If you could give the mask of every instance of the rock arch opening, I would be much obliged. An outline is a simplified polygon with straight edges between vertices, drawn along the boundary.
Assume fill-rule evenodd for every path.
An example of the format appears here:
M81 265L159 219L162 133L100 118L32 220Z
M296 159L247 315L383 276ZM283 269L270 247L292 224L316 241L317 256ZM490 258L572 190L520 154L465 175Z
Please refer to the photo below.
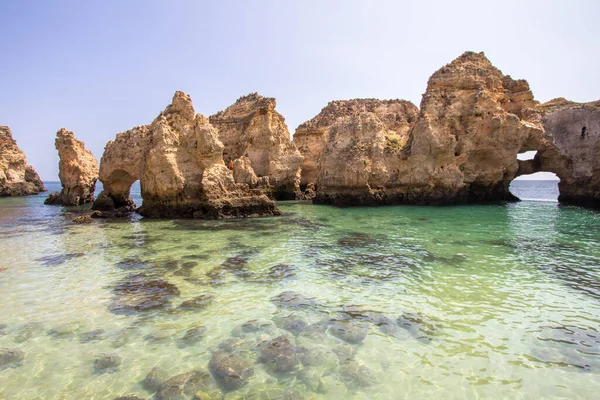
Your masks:
M560 181L557 175L551 172L534 172L536 173L522 175L511 181L509 188L510 192L520 200L525 201L558 202L559 192L559 187L558 185Z

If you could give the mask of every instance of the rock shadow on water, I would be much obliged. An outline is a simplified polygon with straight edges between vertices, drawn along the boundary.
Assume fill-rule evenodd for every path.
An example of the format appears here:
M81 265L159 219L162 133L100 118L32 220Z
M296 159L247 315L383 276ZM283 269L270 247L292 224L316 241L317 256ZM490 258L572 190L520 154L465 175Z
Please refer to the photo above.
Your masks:
M170 305L170 299L180 294L179 290L176 285L162 279L154 278L145 274L131 274L114 286L112 290L114 294L108 306L109 311L115 314L133 315L134 314L159 309L163 309Z

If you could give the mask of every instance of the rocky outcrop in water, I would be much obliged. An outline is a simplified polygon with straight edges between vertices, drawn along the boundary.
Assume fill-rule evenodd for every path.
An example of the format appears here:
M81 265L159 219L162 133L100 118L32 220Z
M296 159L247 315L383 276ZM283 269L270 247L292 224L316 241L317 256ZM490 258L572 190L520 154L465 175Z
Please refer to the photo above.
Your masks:
M59 154L59 177L61 182L62 188L61 192L50 193L44 204L80 205L94 201L94 194L96 182L98 178L98 163L91 151L85 148L85 144L76 138L72 132L62 128L56 134L55 146Z
M517 175L528 174L541 171L552 171L560 178L559 187L560 194L559 199L560 203L588 206L600 208L600 101L588 103L576 103L560 98L543 104L536 108L539 114L539 121L543 127L544 134L537 137L529 143L527 150L538 150L533 160L519 161L519 168Z
M280 214L274 203L258 190L252 190L245 184L237 184L234 180L232 173L223 163L223 145L218 138L218 133L206 117L195 113L190 97L186 94L178 91L174 95L172 103L149 125L138 127L117 135L116 139L107 143L100 165L100 179L105 188L94 203L93 208L102 212L133 211L135 206L129 195L131 184L140 179L143 203L138 212L146 217L185 217L218 219L225 218L272 215Z
M517 199L509 192L509 184L518 174L541 170L555 172L561 177L561 201L581 203L596 184L599 169L595 163L597 121L596 106L592 104L541 106L535 101L526 81L513 79L494 67L482 53L467 52L431 75L419 110L407 102L397 101L359 100L332 102L316 117L300 126L293 139L304 157L301 185L314 185L316 192L314 202L342 205L371 204L438 204ZM535 163L524 163L517 161L517 154L529 150L539 150ZM583 126L590 130L581 136Z
M26 158L24 152L18 147L16 142L12 137L10 129L6 126L0 126L0 196L18 196L36 194L46 190L41 180L33 167L27 164Z
M290 139L290 135L284 117L275 110L276 102L274 98L266 98L256 93L237 99L235 104L210 117L210 123L218 129L219 139L224 144L224 156L226 163L233 162L241 157L247 157L252 170L259 178L268 176L268 183L271 188L272 195L277 199L294 199L299 192L300 172L302 157ZM249 183L246 178L239 182L236 177L236 182Z

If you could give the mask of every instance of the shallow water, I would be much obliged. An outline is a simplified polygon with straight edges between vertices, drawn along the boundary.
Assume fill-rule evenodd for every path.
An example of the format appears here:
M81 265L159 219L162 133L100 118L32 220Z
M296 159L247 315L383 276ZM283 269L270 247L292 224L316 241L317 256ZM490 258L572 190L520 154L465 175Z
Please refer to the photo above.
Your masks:
M240 356L252 366L252 374L243 375L243 386L225 397L274 398L341 399L595 398L600 385L600 214L541 200L491 205L440 207L335 208L298 202L280 202L284 217L233 221L155 221L135 218L130 221L102 221L80 225L70 223L66 212L77 210L43 205L44 195L0 200L0 347L25 351L24 361L0 366L0 399L110 399L127 393L150 399L151 395L139 384L153 367L160 367L170 376L207 367L212 356L220 347ZM278 374L264 356L264 342L285 334L290 341L291 367ZM95 359L114 352L123 360L116 368L95 369ZM179 295L167 296L167 283L177 286ZM196 336L182 340L188 329L200 326ZM181 303L205 295L193 305ZM259 320L258 327L240 325ZM144 293L130 291L144 284Z

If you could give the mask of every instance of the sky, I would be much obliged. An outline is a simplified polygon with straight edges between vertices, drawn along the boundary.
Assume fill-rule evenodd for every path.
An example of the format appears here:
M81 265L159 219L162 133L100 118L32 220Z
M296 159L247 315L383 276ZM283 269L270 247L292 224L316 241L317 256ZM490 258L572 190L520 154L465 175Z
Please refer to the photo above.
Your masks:
M527 79L537 99L543 102L561 96L577 102L600 99L600 3L596 1L459 1L293 0L217 1L89 0L1 0L0 5L0 124L10 126L15 139L43 180L58 180L58 156L53 144L56 132L62 127L72 130L100 160L106 142L122 131L151 122L170 102L176 89L191 95L196 111L207 116L227 107L240 97L254 91L277 100L277 109L285 118L291 133L301 123L315 116L331 100L358 98L404 98L418 105L431 74L467 50L484 52L494 65L514 78Z

